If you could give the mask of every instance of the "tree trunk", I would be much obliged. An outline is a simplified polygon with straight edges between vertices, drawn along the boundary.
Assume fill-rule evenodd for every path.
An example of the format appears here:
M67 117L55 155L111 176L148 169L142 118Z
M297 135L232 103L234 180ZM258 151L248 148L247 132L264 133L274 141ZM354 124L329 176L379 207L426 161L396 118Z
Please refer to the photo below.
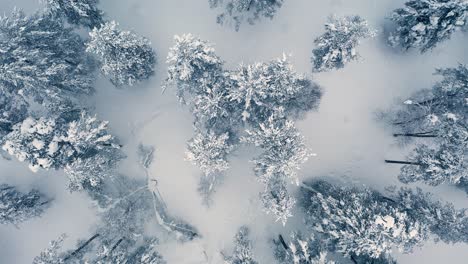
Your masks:
M430 99L424 101L418 102L415 104L413 105L426 105L431 104L439 100L440 99L434 98Z
M7 186L7 187L0 189L0 191L2 191L12 189L15 187L11 186Z
M419 102L416 104L423 105L427 105L435 103L441 100L440 96L439 98L434 98L430 99L420 102ZM461 89L458 90L451 94L447 94L448 97L452 97L458 95L458 93L459 93Z
M419 120L426 117L425 115L423 116L416 117L408 120L396 122L391 123L394 125L401 125L412 122Z
M247 11L250 11L252 5L254 1L255 0L251 0L249 3L248 8L247 6Z
M358 263L352 254L350 257L352 262L355 264L359 264Z
M278 237L280 242L285 249L285 250L289 251L289 248L283 238L281 234L279 234Z
M52 200L53 199L49 200L43 202L39 204L40 206L50 203Z
M421 163L417 162L404 161L390 160L385 160L385 163L399 164L414 165L421 165Z
M300 188L301 187L314 193L315 194L318 192L311 187L307 185L303 182L300 184Z
M79 247L69 255L63 259L65 261L69 259L77 254L90 243L95 239L100 236L100 234L96 234L94 235Z
M110 254L113 252L124 239L123 237L119 239L114 245L111 249L109 253Z
M393 203L396 204L396 201L388 197L384 196L382 196L383 199Z
M395 137L403 136L406 137L412 137L429 138L434 138L439 136L432 134L416 133L396 133L392 135Z

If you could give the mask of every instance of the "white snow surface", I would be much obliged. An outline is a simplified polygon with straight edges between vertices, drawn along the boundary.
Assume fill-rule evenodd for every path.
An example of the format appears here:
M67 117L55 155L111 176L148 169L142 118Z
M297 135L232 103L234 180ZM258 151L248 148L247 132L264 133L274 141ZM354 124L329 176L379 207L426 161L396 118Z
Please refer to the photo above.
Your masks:
M231 167L214 197L214 205L206 208L196 190L200 171L184 159L186 141L193 136L191 112L177 102L174 89L167 89L163 95L161 88L166 72L165 58L176 34L191 33L215 44L216 53L225 61L227 67L235 67L239 64L267 61L289 53L296 71L311 75L312 66L310 60L314 38L323 33L323 26L328 15L359 15L369 20L369 25L379 30L379 36L362 44L358 49L363 58L361 62L351 63L341 70L312 75L313 79L323 87L325 93L318 112L311 112L298 126L311 149L318 156L310 158L300 171L302 179L324 176L338 177L357 184L363 184L381 189L390 184L397 184L398 166L383 163L384 158L404 158L405 150L396 144L389 131L384 129L374 117L375 111L386 107L397 100L401 101L413 91L430 86L436 79L432 74L437 67L449 67L468 62L467 50L468 34L458 33L425 55L413 50L403 54L387 47L383 38L385 18L393 9L403 5L404 0L287 0L272 21L265 19L253 26L243 23L239 32L216 24L217 11L209 9L208 0L101 0L101 7L110 19L118 21L123 28L131 29L150 39L158 57L156 75L148 81L136 87L125 89L116 89L107 81L101 78L96 84L98 92L93 98L98 117L108 121L114 134L121 139L128 157L120 170L131 177L143 177L144 173L137 165L136 148L139 142L156 147L156 159L150 168L150 175L158 180L160 189L171 214L182 218L198 228L204 238L183 245L168 237L161 236L159 250L170 264L222 263L219 251L232 248L233 238L240 225L250 226L256 258L261 263L276 263L272 257L271 239L280 233L286 235L302 222L299 212L284 226L262 211L258 197L262 187L255 179L249 160L252 156L252 149L240 149L231 157ZM17 185L24 190L37 186L55 199L52 207L40 218L21 224L20 229L9 226L0 226L0 263L12 264L28 263L62 233L67 233L66 248L73 247L77 239L88 237L96 218L90 199L84 194L67 192L64 172L54 171L32 173L24 162L1 160L0 161L0 182ZM465 263L468 258L468 246L428 242L424 247L409 255L394 253L399 263ZM449 186L430 187L420 186L459 207L468 207L468 199L464 193ZM0 0L1 14L9 14L15 5L29 13L39 7L37 0Z

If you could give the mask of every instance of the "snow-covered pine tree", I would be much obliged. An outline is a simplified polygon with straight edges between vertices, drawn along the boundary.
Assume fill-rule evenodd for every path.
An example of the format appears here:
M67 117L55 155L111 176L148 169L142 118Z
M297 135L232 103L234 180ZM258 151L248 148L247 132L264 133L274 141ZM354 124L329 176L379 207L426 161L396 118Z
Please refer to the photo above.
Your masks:
M109 172L122 157L114 137L109 134L107 128L107 122L101 121L83 111L75 120L66 120L61 117L39 118L28 117L24 121L13 126L12 131L5 136L2 148L10 154L18 158L18 160L28 162L31 170L36 172L39 168L48 169L65 169L70 178L70 190L82 189L86 187L95 187L100 184L102 179L111 176Z
M304 238L300 232L293 232L289 238L289 242L285 241L282 235L279 235L277 240L275 239L273 240L274 246L274 255L279 262L283 264L335 264L335 262L328 257L326 244L320 242L323 242L318 240L312 235L308 238Z
M259 157L254 159L255 167L254 169L259 181L265 184L265 189L261 196L266 212L275 215L277 221L281 221L284 225L288 218L292 216L292 209L296 201L289 195L287 189L287 181L291 182L295 184L299 184L299 180L297 174L301 164L308 160L310 154L305 145L303 138L294 126L292 121L271 116L267 123L261 123L257 129L246 131L246 136L240 139L244 142L250 143L263 149L263 153Z
M458 67L442 69L437 69L435 74L441 76L442 80L438 82L430 89L423 89L415 93L401 104L395 106L395 108L383 114L384 120L394 128L394 137L411 139L412 138L436 138L438 134L446 134L442 131L447 128L445 123L455 121L462 124L466 124L468 111L465 106L466 102L464 98L468 95L468 68L464 65L458 65Z
M283 264L329 264L342 263L342 256L338 256L329 250L333 250L334 249L312 234L308 237L304 237L300 232L293 232L289 238L289 244L285 241L282 235L279 235L278 239L273 239L274 247L274 256ZM398 264L390 255L382 255L378 258L372 258L366 255L355 256L357 255L351 255L350 258L352 263L359 264Z
M402 188L398 190L390 188L389 190L394 200L398 202L398 206L409 212L413 213L415 218L419 218L421 222L425 223L428 227L429 231L434 235L436 241L442 241L445 243L468 243L468 235L466 231L468 227L468 213L467 209L456 209L452 203L445 203L439 200L430 193L425 193L420 189L413 190L409 188Z
M468 2L464 0L412 0L405 3L405 7L394 10L390 18L396 24L396 28L390 35L388 39L390 44L395 47L400 47L405 50L412 48L420 49L421 52L425 52L433 48L439 43L450 38L454 32L463 29L466 25L468 14Z
M94 71L95 67L90 58L85 52L85 47L82 39L69 28L65 27L61 21L52 15L39 13L27 16L20 10L15 9L9 16L0 17L0 69L1 90L15 96L23 97L28 102L32 100L47 107L52 104L59 104L65 100L85 94L89 94L93 92Z
M405 161L401 163L406 163L401 169L399 178L403 183L407 183L421 181L432 186L436 186L446 182L458 185L466 178L467 165L466 154L468 147L468 131L464 128L457 127L457 131L448 131L449 135L441 136L445 138L444 142L434 148L420 143L412 152L408 158L409 162ZM391 161L387 160L387 162L399 163L397 161Z
M467 167L468 123L468 115L465 99L468 95L468 70L465 65L460 65L456 68L439 69L435 72L444 78L435 84L432 89L425 89L416 93L409 99L395 109L382 114L384 119L394 130L394 136L405 141L412 139L418 139L416 147L412 151L405 161L387 160L388 163L403 164L400 176L400 180L406 183L420 181L434 186L444 183L452 183L468 191L466 172Z
M128 85L132 86L137 83L151 77L154 73L154 69L156 62L156 56L149 40L130 31L125 31L118 28L118 23L111 21L102 25L98 28L94 28L89 34L91 39L87 44L86 52L87 51L96 55L101 63L101 70L104 75L109 77L110 81L117 87Z
M295 181L295 171L306 159L308 155L302 138L290 120L302 117L305 112L317 108L322 92L319 86L294 70L287 56L265 63L257 63L229 71L223 69L223 61L218 57L210 44L189 34L175 37L176 43L169 53L168 58L169 69L166 84L175 86L180 101L188 105L195 117L194 125L197 135L188 143L188 159L200 166L206 176L202 178L201 191L205 194L211 193L222 172L228 168L227 155L241 142L256 145L266 150L255 162L258 177L265 185L265 190L261 195L267 211L275 214L278 220L285 222L290 215L294 200L287 192L287 181Z
M56 136L56 124L54 119L42 118L37 119L29 117L22 122L15 125L12 132L5 136L5 140L2 148L10 154L14 156L21 162L25 161L29 163L29 166L32 171L36 171L41 167L46 169L63 166L62 162L68 155L68 151L62 152L65 157L55 158L59 146L58 142L60 138Z
M175 87L177 95L181 103L188 105L195 118L194 125L196 129L196 134L188 144L187 159L199 166L204 173L201 179L199 190L202 194L206 203L210 201L210 194L215 191L214 187L220 180L223 171L228 168L227 155L233 150L237 131L240 121L231 118L232 113L238 111L235 104L231 103L228 95L230 87L226 74L223 69L223 62L215 53L213 48L209 43L189 34L175 37L175 45L170 49L167 61L169 65L166 86L170 85Z
M312 56L313 72L322 72L342 68L349 62L359 59L359 54L356 50L361 40L374 37L377 32L370 28L367 21L359 16L351 16L339 17L334 15L329 17L328 21L325 25L326 32L322 35L314 40L315 45L317 46L312 52Z
M308 111L314 110L318 107L322 93L321 88L304 75L296 72L293 67L287 56L283 54L281 58L264 63L255 63L251 65L242 65L237 69L229 74L233 86L229 91L229 99L239 105L236 107L241 109L241 116L233 118L242 119L243 122L251 126L258 126L259 123L265 122L272 116L281 116L294 119L298 118ZM238 111L232 114L238 114Z
M266 212L271 213L284 224L291 215L291 211L295 203L294 199L287 193L287 181L298 183L296 172L309 156L304 140L290 119L300 118L305 112L317 108L322 94L320 87L302 75L295 72L287 57L282 58L266 63L258 63L242 67L230 74L235 88L230 90L229 96L231 100L238 103L240 111L236 113L241 115L232 117L241 119L246 127L245 136L241 137L241 142L252 144L265 150L261 155L253 160L255 167L255 172L261 182L265 184L265 190L260 194Z
M190 34L186 34L181 36L175 36L175 44L170 50L167 58L168 68L168 76L166 80L166 87L169 85L176 87L176 93L181 103L188 105L195 118L194 126L202 131L206 131L210 130L218 136L227 132L234 133L238 125L239 121L231 118L232 114L238 111L236 104L231 103L228 96L232 86L226 76L227 73L223 70L223 62L215 53L215 51L211 44L196 37Z
M353 263L364 264L397 264L397 262L392 256L388 255L383 255L376 259L365 255L360 255L362 256L353 256L351 259Z
M64 171L67 176L69 181L69 185L68 187L70 191L78 191L85 190L90 191L94 189L97 189L104 179L113 177L116 172L116 168L119 162L125 157L122 152L116 147L114 148L105 148L91 156L86 158L77 158L72 163L65 165Z
M28 114L27 103L21 97L15 96L11 94L4 89L0 88L0 146L3 142L4 136L12 131L14 125L22 121L26 118Z
M139 264L164 264L166 263L162 257L155 249L158 243L158 239L145 237L142 241L141 245L134 245L130 244L126 241L122 240L112 251L112 247L107 253L101 252L101 254L108 254L103 256L102 260L99 260L95 263L100 264L112 263L121 264L128 264L132 263ZM127 243L129 245L124 245Z
M49 247L40 253L40 255L36 256L33 260L32 264L62 264L64 263L61 255L60 249L61 250L63 242L67 235L63 234L56 238L58 239L52 241L49 243Z
M284 178L280 175L272 178L264 185L264 190L260 194L260 199L263 205L263 209L266 213L274 216L276 221L280 221L284 226L288 219L293 216L292 211L296 203L296 199L290 195L287 188L288 184Z
M270 116L267 122L259 124L258 128L246 130L246 135L240 139L244 142L249 143L261 148L265 151L257 158L252 161L255 163L255 171L260 181L265 183L269 182L272 178L279 177L298 185L299 181L297 174L301 164L305 162L311 154L309 152L305 144L303 136L299 133L293 122L282 117Z
M86 190L90 191L98 187L105 179L113 177L115 170L119 163L125 156L120 149L121 147L115 137L110 134L107 126L108 122L97 119L96 116L92 116L85 112L82 112L79 118L68 123L66 132L61 137L61 149L64 149L66 145L70 146L73 151L69 151L71 161L66 163L64 170L68 177L69 181L69 188L71 191L80 190Z
M158 241L154 236L145 234L145 225L155 217L151 194L148 190L147 183L120 175L106 179L104 183L99 186L100 191L91 193L92 199L96 201L99 208L100 221L93 229L93 235L78 242L75 250L61 251L61 238L36 258L34 264L51 263L89 263L104 264L108 263L127 264L131 263L154 264L164 264L165 262L155 248Z
M394 190L387 196L367 188L347 187L336 186L322 180L302 185L304 195L301 201L306 214L306 222L308 226L320 235L322 240L329 244L331 251L336 251L350 257L366 256L372 258L379 258L389 254L392 248L396 248L405 253L411 252L413 248L422 245L424 241L428 240L430 234L436 235L436 239L449 243L465 242L468 237L464 230L468 223L466 210L456 210L452 204L437 201L430 195L424 193L420 190L414 191L403 188L398 191ZM450 231L449 226L454 226Z
M252 243L249 237L250 229L246 226L241 226L235 236L233 253L229 256L224 256L225 264L258 264L258 262L254 260L254 256L252 250Z
M309 186L317 192L308 191L305 209L306 211L308 224L325 237L326 241L334 246L336 251L342 253L346 256L357 255L355 256L366 255L376 259L383 254L388 254L392 248L397 248L402 251L407 252L427 239L428 234L426 225L411 217L401 208L394 206L391 202L378 197L378 194L368 189L361 190L354 188L336 187L325 182L318 181Z
M62 264L67 263L71 264L88 263L105 264L109 263L122 264L138 263L139 264L164 264L166 263L162 257L155 249L158 241L154 238L144 237L138 244L134 241L122 238L109 245L105 245L97 246L99 251L95 252L92 243L99 244L99 235L94 235L87 240L82 242L78 248L72 251L61 251L65 235L61 235L58 239L50 242L50 246L33 259L33 264Z
M73 25L83 26L92 29L99 26L104 23L103 12L97 8L99 0L39 0L46 5L46 11L47 11L56 16L65 18L67 22Z
M0 184L0 224L11 224L16 225L35 217L39 217L50 204L51 200L45 197L45 195L36 190L32 190L26 194L19 191L13 186L4 184Z
M273 19L273 18L276 13L281 7L284 1L285 0L209 0L210 8L219 8L223 9L223 12L217 16L217 23L223 25L229 25L234 26L235 30L238 31L242 23L246 22L252 25L258 20L265 18Z
M222 176L223 172L229 168L229 164L227 160L228 155L232 151L233 146L229 144L229 136L227 132L218 136L213 132L203 133L197 132L195 136L188 142L187 146L186 159L198 166L203 173L203 177L200 182L199 189L200 192L203 196L205 202L209 202L211 195L215 190L216 185L218 184Z

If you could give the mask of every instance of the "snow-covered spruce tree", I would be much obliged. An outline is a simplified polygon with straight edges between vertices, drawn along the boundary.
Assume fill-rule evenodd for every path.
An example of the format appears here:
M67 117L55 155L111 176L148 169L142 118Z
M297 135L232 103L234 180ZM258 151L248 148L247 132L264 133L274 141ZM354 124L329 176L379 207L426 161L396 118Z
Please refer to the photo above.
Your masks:
M188 105L195 117L194 125L196 129L196 135L189 143L188 159L200 166L206 176L202 178L203 193L211 193L214 185L222 172L228 168L227 155L241 142L255 145L265 149L265 153L255 160L257 176L266 185L262 197L268 212L274 212L278 220L285 222L295 201L287 193L286 183L291 180L295 182L295 170L306 160L307 154L303 140L290 120L302 117L304 113L317 107L322 93L320 87L302 75L295 72L286 56L266 63L257 63L240 67L232 71L224 70L222 61L216 54L210 44L190 35L176 36L176 43L168 55L169 70L166 85L175 85L180 102Z
M252 243L249 237L250 229L246 226L241 226L235 236L234 246L233 253L229 256L224 256L225 264L257 264L258 262L254 260L254 256L252 250Z
M420 246L428 239L430 234L435 235L437 240L441 240L448 243L467 242L468 236L464 230L468 223L466 210L455 210L452 204L445 204L435 200L429 194L425 194L420 190L414 191L404 188L398 191L394 191L387 196L372 190L364 188L334 186L326 181L316 181L303 186L303 194L302 205L306 214L306 224L320 235L320 239L328 244L330 251L336 251L353 258L364 256L372 258L379 258L389 254L392 248L396 248L405 253L411 252L414 247Z
M405 7L394 10L390 18L396 25L395 31L391 32L388 39L390 44L395 47L400 47L405 50L412 48L420 49L421 52L425 52L433 48L439 43L450 38L453 33L464 28L466 24L468 16L468 2L464 0L412 0L405 3Z
M46 5L46 10L56 16L65 18L68 23L75 25L88 27L90 29L97 27L104 23L103 12L97 8L99 0L39 0Z
M18 160L28 162L31 170L36 172L39 168L48 169L64 169L70 177L70 189L74 190L97 186L102 180L110 175L110 171L122 157L115 139L107 132L107 122L101 121L83 111L76 120L67 120L60 117L52 118L38 118L28 117L22 122L15 125L10 133L5 136L2 148L11 155L16 156Z
M217 23L223 25L230 25L234 26L235 30L238 31L242 23L247 22L252 25L258 20L264 17L265 18L273 19L273 18L279 8L280 9L284 1L285 0L209 0L210 6L212 8L219 8L223 9L223 12L217 16Z
M313 72L322 72L342 68L348 63L360 58L359 54L356 50L361 40L374 37L377 33L369 27L367 21L359 16L344 16L346 17L330 16L325 26L326 32L322 35L314 40L315 45L317 46L312 52L312 56Z
M52 15L48 14L36 13L28 17L21 11L15 9L10 16L0 17L0 74L1 90L16 96L20 96L29 101L33 100L42 105L55 104L69 98L93 92L94 66L89 56L85 53L85 47L82 39L69 28L65 27L61 21Z
M36 190L32 190L27 193L23 193L17 190L15 187L4 184L0 184L0 224L10 224L17 225L20 223L35 217L39 217L49 205L50 199L46 198L45 195Z
M406 183L420 181L434 186L444 183L451 183L468 190L466 173L467 165L466 155L468 140L467 120L468 114L465 99L468 95L468 70L465 65L460 65L456 68L439 69L435 72L444 78L434 85L432 89L426 89L418 92L395 109L382 114L384 119L394 130L394 136L405 141L412 139L418 139L417 144L406 161L385 160L390 163L404 164L399 179Z
M151 77L154 73L154 69L156 62L156 56L150 42L146 38L141 37L130 31L125 31L118 28L118 24L114 21L104 23L98 28L94 28L90 33L90 40L87 44L86 52L87 51L96 55L101 63L101 70L104 75L109 77L110 81L117 87L128 85L132 86L137 83Z

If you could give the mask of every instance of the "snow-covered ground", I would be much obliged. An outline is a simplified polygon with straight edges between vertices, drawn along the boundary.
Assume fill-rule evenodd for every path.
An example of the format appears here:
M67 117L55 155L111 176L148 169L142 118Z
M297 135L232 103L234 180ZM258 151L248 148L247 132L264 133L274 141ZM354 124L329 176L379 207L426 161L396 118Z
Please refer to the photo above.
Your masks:
M109 120L113 132L121 139L129 156L122 166L122 172L133 177L143 177L143 171L138 168L135 154L137 143L154 145L157 149L155 162L151 166L150 175L159 181L159 189L171 213L183 218L198 228L203 238L180 246L169 238L161 237L160 251L170 264L221 263L219 251L232 247L233 237L238 228L245 224L251 227L256 257L262 263L274 263L270 240L279 233L286 234L300 222L300 218L293 219L284 227L262 212L258 196L262 186L255 180L249 159L252 155L250 149L239 149L232 158L232 167L214 197L214 204L208 208L204 206L196 190L200 171L184 159L185 143L193 134L191 113L177 102L174 91L169 88L163 95L161 88L166 72L165 58L176 34L191 33L215 44L216 53L225 61L229 68L239 64L271 60L285 53L290 55L296 71L311 75L310 57L314 38L323 32L323 25L330 14L357 14L369 20L369 24L380 32L378 37L363 43L358 49L363 58L363 62L350 64L341 70L315 74L311 77L323 87L325 93L318 111L309 113L298 125L312 151L318 154L304 165L300 173L303 178L325 176L344 177L348 180L380 188L397 183L398 166L384 164L384 158L402 158L406 153L375 119L375 111L386 107L399 97L403 97L420 88L428 87L436 80L432 74L437 67L454 66L458 63L468 63L467 49L468 35L455 34L451 40L444 42L431 52L423 54L413 51L402 54L388 48L383 39L385 18L393 9L402 5L404 0L287 0L272 21L265 20L253 26L243 24L239 32L216 24L216 11L209 9L208 0L101 0L101 7L111 19L118 21L123 28L132 29L150 39L158 55L157 76L137 87L117 90L107 80L98 80L96 85L98 92L93 98L99 118ZM0 160L0 181L17 185L26 190L32 186L39 188L55 198L54 204L43 217L23 223L20 228L0 226L0 263L27 263L61 233L69 234L66 246L72 246L77 239L89 235L89 229L96 219L89 200L84 194L68 193L63 173L50 171L34 174L28 170L27 165L13 160ZM394 254L400 263L466 263L468 256L468 245L435 244L430 242L410 255ZM430 188L422 186L444 199L455 203L459 207L468 207L468 200L465 194L451 187ZM0 12L8 14L15 5L30 12L39 7L36 0L0 0Z

